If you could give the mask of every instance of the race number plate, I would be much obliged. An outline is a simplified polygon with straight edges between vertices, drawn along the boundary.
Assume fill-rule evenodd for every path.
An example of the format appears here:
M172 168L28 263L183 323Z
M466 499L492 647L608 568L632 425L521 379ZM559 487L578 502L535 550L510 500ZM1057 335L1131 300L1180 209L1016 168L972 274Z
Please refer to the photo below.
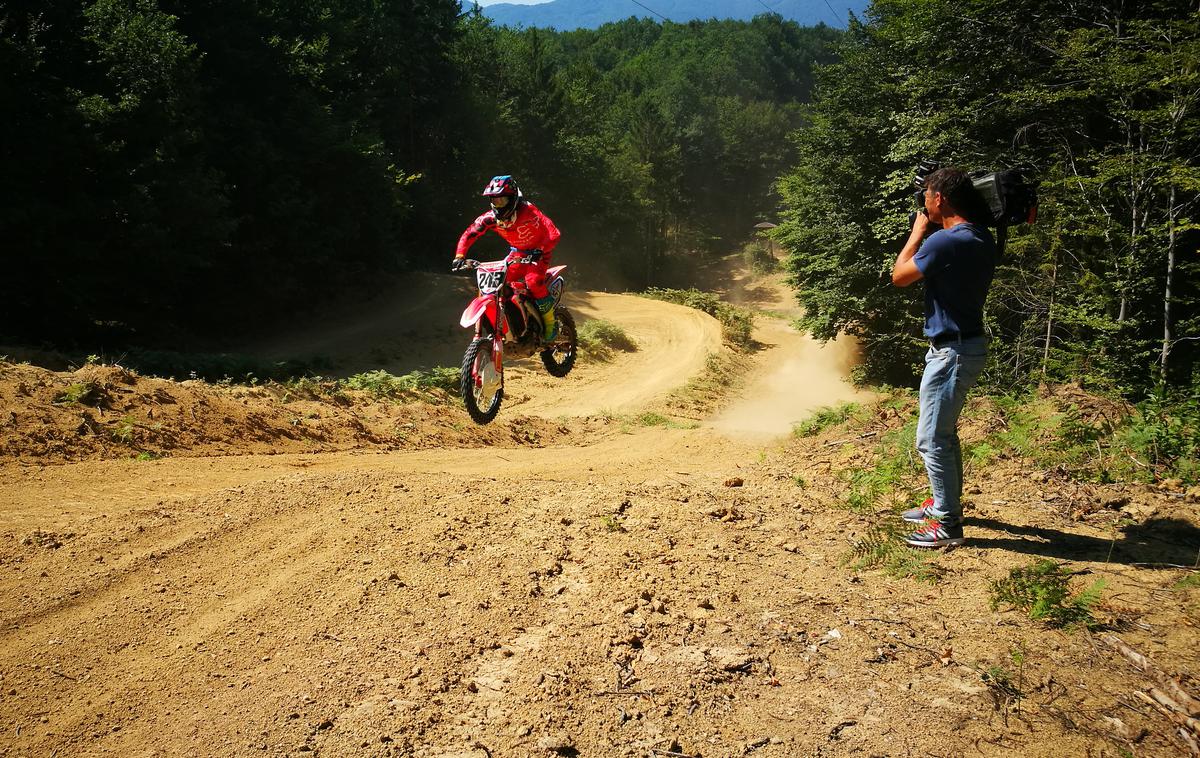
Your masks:
M490 270L478 269L476 273L479 289L482 294L490 294L496 292L502 284L504 279L504 270Z

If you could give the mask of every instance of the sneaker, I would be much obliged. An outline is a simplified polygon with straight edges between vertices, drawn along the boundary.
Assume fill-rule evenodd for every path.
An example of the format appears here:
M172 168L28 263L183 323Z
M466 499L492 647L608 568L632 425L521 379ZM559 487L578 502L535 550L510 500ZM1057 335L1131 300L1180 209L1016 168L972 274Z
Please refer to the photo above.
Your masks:
M927 519L924 524L906 539L907 544L917 547L941 547L961 545L965 543L962 525L943 522L936 519Z
M931 496L923 502L920 507L908 510L902 513L901 517L904 521L912 523L921 523L935 516L931 511L934 504L934 500Z

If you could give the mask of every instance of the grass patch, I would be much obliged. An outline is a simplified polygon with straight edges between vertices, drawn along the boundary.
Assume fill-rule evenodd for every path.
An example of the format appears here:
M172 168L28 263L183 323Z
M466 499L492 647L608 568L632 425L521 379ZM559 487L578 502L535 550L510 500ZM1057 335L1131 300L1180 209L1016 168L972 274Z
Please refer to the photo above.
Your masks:
M815 436L830 427L844 423L861 410L860 404L850 402L835 406L821 408L815 411L808 417L793 427L793 434L798 437L808 437Z
M690 378L686 385L672 392L670 398L670 408L676 415L688 418L698 418L712 412L728 396L731 389L737 386L750 362L750 357L745 353L733 350L723 350L708 354L704 371Z
M105 393L99 384L90 381L86 381L70 385L56 395L52 402L56 405L75 405L98 406L104 399Z
M601 360L610 360L615 351L632 352L637 351L637 345L629 335L619 326L609 321L602 319L593 319L583 323L579 328L577 334L578 345L583 352L594 358Z
M364 391L379 399L401 399L420 394L435 392L450 394L457 392L461 376L459 368L437 367L429 371L415 371L402 376L396 376L382 370L361 373L342 380L339 384L345 388Z
M1057 469L1078 479L1104 483L1130 481L1149 482L1177 479L1182 483L1200 483L1200 398L1154 396L1132 407L1122 401L1082 393L1075 388L1057 388L1050 396L1024 395L995 395L986 399L996 420L989 425L995 430L983 440L966 448L967 461L982 465L1008 454L1028 459L1043 469Z
M1068 585L1072 573L1062 565L1048 559L1039 559L1029 566L1012 569L1008 577L991 583L991 605L994 610L1003 603L1026 611L1031 618L1057 628L1078 626L1093 627L1096 623L1093 611L1098 603L1105 583L1099 578L1084 590L1075 594Z
M752 335L754 315L751 310L726 303L715 294L694 289L673 289L652 287L644 291L641 296L687 306L700 310L714 317L722 324L723 340L740 349L747 349L753 345Z
M649 411L634 415L617 414L610 411L603 411L598 415L604 422L617 424L620 432L626 434L631 434L635 431L635 427L660 427L668 429L694 429L699 427L699 423L694 421L677 419L658 413Z
M124 353L118 361L121 365L145 375L174 379L200 379L210 382L230 381L238 383L255 385L264 381L284 381L298 377L327 372L333 368L332 362L325 358L315 357L307 360L265 361L252 356L228 353L185 353L173 351L135 349ZM89 360L98 356L89 356Z
M1200 589L1200 573L1192 573L1175 583L1173 588L1180 589Z
M682 422L676 419L653 412L643 412L635 417L634 420L638 425L646 427L657 426L673 429L694 429L699 427L699 423L690 421L686 422Z

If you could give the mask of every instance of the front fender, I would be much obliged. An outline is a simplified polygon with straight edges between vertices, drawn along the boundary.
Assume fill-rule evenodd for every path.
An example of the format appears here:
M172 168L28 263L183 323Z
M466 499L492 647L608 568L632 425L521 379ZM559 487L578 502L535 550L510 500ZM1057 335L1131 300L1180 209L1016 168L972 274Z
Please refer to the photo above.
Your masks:
M472 328L483 316L493 325L497 323L496 316L496 298L482 295L475 298L464 311L459 324L465 328Z

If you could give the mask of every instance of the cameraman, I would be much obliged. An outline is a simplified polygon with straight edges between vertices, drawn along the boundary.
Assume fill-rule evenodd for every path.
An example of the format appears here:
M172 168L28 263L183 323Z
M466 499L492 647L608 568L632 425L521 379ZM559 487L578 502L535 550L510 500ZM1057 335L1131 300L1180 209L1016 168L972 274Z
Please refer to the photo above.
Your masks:
M916 214L910 236L895 262L891 281L901 288L925 279L925 332L930 344L920 390L920 412L915 444L925 463L932 494L920 507L904 512L904 520L921 524L906 542L917 547L957 546L964 542L962 520L962 458L956 424L967 394L984 367L987 346L982 313L997 261L996 243L987 227L973 222L983 202L966 173L954 168L939 168L924 179L923 210Z

